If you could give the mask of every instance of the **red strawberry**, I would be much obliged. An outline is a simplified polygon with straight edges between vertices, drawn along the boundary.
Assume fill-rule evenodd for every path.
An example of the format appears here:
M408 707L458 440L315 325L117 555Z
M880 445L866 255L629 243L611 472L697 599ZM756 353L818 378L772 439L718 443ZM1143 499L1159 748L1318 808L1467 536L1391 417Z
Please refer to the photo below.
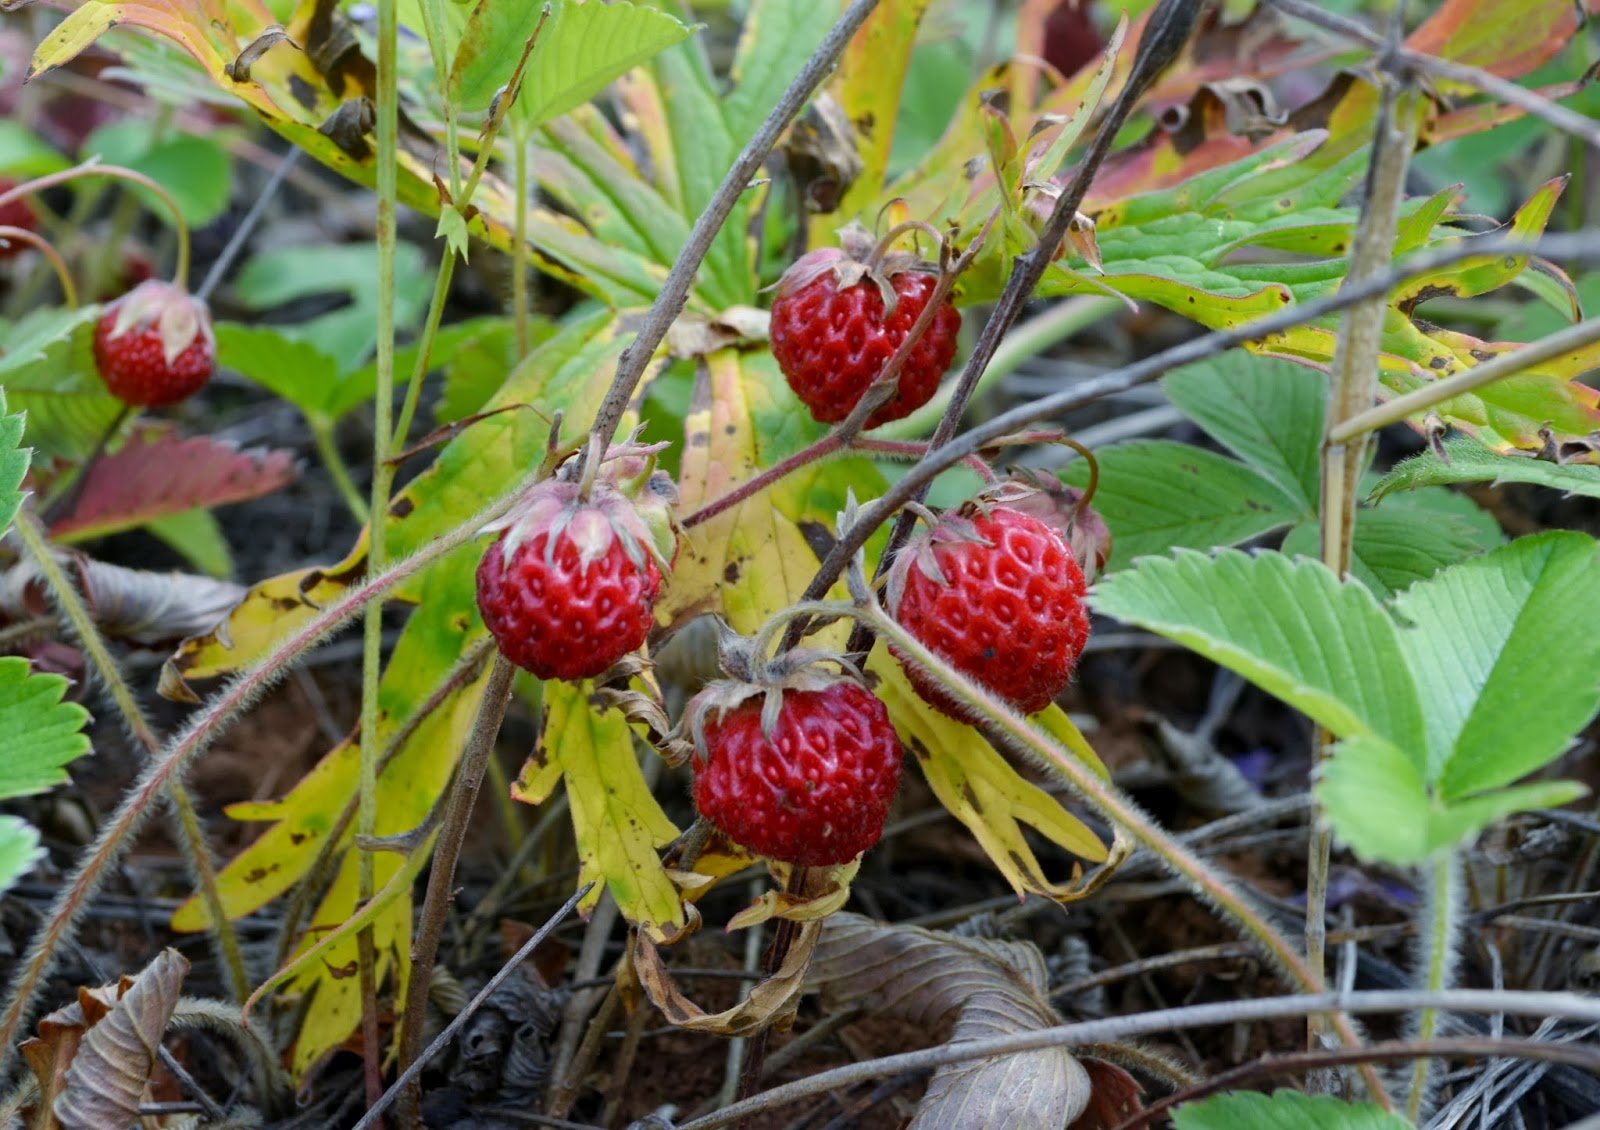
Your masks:
M791 388L820 423L844 421L909 333L936 287L936 272L913 256L901 253L885 254L877 264L847 251L820 248L796 260L780 281L771 313L770 334L772 351ZM864 426L871 427L908 415L931 399L955 354L961 316L946 298L930 326L911 352L899 374L896 395L872 413Z
M19 228L31 232L38 232L38 219L26 197L20 197L0 206L0 226ZM9 259L28 249L30 245L21 241L0 236L0 260ZM0 194L4 194L17 186L15 181L0 176Z
M503 535L486 551L477 571L477 600L484 619L505 657L542 679L579 679L597 676L643 645L653 623L653 607L677 541L665 514L671 497L671 481L659 473L643 476L644 493L638 505L608 480L595 483L585 501L577 483L554 478L538 484L503 526Z
M197 392L209 379L215 367L216 347L206 304L172 283L149 279L106 307L96 325L94 336L94 355L99 373L113 395L130 405L149 407L173 404Z
M1017 507L980 497L916 536L897 557L889 578L888 609L899 623L926 646L980 685L1025 714L1046 708L1065 687L1087 642L1090 621L1084 602L1087 584L1071 549L1052 525ZM934 680L896 651L913 686L926 701L951 716L964 717L963 710ZM1018 492L1017 484L1001 484L1001 496Z
M852 666L836 657L794 651L753 676L714 681L685 708L685 724L694 741L694 797L699 813L742 847L771 859L803 866L834 866L850 861L878 842L900 778L902 750L883 703L868 690Z

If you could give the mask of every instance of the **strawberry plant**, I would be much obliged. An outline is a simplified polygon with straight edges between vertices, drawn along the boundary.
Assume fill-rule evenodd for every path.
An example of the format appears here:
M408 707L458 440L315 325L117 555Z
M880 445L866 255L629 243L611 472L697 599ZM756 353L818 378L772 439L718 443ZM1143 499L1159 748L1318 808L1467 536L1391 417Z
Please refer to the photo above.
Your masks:
M0 1013L6 1055L27 1035L71 941L156 810L168 813L190 877L162 930L211 944L219 1026L249 1023L328 1123L434 1125L536 1101L547 1119L615 1124L649 1113L627 1085L655 1016L690 1035L731 1038L724 1088L701 1088L681 1126L723 1125L840 1081L821 1068L763 1095L773 1035L804 1017L825 1035L853 1000L920 1031L935 1014L982 1048L935 1047L917 1125L1137 1124L1142 1084L1163 1089L1180 1125L1413 1125L1476 1092L1443 1092L1433 1062L1452 1056L1558 1058L1536 1038L1450 1044L1439 1010L1532 1011L1530 994L1455 992L1465 931L1548 892L1484 892L1477 846L1555 814L1586 794L1571 752L1600 709L1595 541L1574 518L1507 520L1506 502L1451 486L1510 482L1595 498L1597 327L1582 316L1592 233L1561 169L1541 167L1495 227L1459 184L1408 192L1411 163L1512 127L1594 145L1572 3L1448 0L1394 36L1298 2L1026 5L979 36L944 35L952 12L923 0L753 0L739 9L636 2L95 0L30 24L32 98L137 90L148 117L50 133L25 119L0 132L0 384L0 504L17 516L0 597L0 716L36 750L13 793L47 788L88 744L54 663L126 731L141 762L48 898ZM1214 1063L1179 1065L1128 1041L1161 1028L1161 1009L1061 1024L1071 983L1031 941L954 936L901 911L951 888L977 860L1015 898L1105 923L1138 867L1158 865L1265 965L1260 1017L1309 1017L1313 1047L1293 1070L1347 1069L1351 1104L1323 1094L1201 1098ZM1127 786L1118 735L1178 732L1149 705L1173 697L1144 676L1175 648L1219 688L1255 686L1309 811L1296 917ZM1406 885L1419 946L1404 1001L1330 995L1329 882L1337 865ZM190 774L257 730L291 675L319 722L312 761L222 796ZM317 484L339 502L305 555L266 557L218 506L300 505ZM1087 331L1118 343L1109 369L1018 396L1018 370ZM897 953L975 978L995 1010L906 1006ZM245 584L116 565L128 531L148 531L195 567ZM736 997L699 982L716 924L747 953ZM249 244L297 192L319 202L304 246ZM305 430L307 477L287 451L236 449L255 416ZM931 867L896 875L904 834L948 817ZM34 832L0 821L0 886L33 863ZM1565 326L1512 339L1496 332L1512 295ZM172 279L136 280L120 249L149 230ZM1367 1008L1408 1013L1408 1041L1375 1041L1356 1018ZM498 918L544 918L557 914L495 956L488 927ZM1212 775L1243 779L1200 728L1186 748ZM258 1121L283 1100L276 1067L250 1073ZM495 1009L531 1046L466 1032ZM1154 391L1160 439L1117 406ZM1542 996L1548 1014L1594 1023L1592 1004ZM543 942L577 912L570 960ZM8 1111L53 1094L53 1076L17 1091ZM145 687L131 658L159 649L164 661ZM191 290L189 266L210 230L207 276ZM152 1013L155 1032L197 1012L183 1004ZM131 1067L135 1114L154 1068ZM265 154L266 185L233 174ZM1543 947L1515 988L1549 974ZM463 978L501 968L469 1002ZM116 87L84 71L114 58Z

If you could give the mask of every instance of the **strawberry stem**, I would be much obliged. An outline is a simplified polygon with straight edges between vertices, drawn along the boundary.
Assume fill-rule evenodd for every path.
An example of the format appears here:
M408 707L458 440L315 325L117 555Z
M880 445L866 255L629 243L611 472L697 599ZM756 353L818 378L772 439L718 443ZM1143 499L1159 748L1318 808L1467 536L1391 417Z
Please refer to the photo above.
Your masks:
M56 274L62 290L66 306L70 309L76 309L78 305L76 289L65 262L52 244L42 236L25 228L0 224L0 242L14 241L27 244L38 250L48 261Z
M177 235L178 244L173 283L186 292L190 260L190 238L188 226L178 203L162 185L145 175L121 166L103 165L92 159L70 168L23 182L0 194L0 208L13 201L81 178L97 176L128 181L146 188L159 198L171 214Z
M869 272L875 272L896 241L904 234L914 231L924 232L932 238L935 247L939 249L941 261L947 246L944 234L928 222L918 220L909 220L896 224L874 246L866 262Z
M1098 488L1100 475L1098 460L1090 449L1078 441L1063 435L1052 441L1075 450L1086 462L1088 469L1088 480L1071 514L1071 520L1075 521L1085 508L1089 506Z

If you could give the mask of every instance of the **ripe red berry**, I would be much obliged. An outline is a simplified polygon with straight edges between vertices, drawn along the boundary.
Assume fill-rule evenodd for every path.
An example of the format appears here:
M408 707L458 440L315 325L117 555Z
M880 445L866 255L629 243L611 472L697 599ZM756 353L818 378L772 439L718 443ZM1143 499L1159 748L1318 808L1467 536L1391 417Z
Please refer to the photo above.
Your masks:
M767 858L804 866L829 866L847 863L879 841L899 780L903 752L883 703L852 676L821 676L815 669L787 690L730 680L713 683L691 703L686 713L695 738L693 795L700 814L743 847Z
M861 260L835 248L810 252L791 266L780 281L771 313L770 336L772 351L791 388L819 422L836 423L847 417L908 335L935 289L937 277L908 255L888 255L872 270ZM900 370L896 394L870 415L865 426L871 427L909 415L932 397L955 354L961 317L947 297Z
M24 196L0 206L0 226L19 228L31 232L38 231L38 219L32 207ZM9 259L29 249L29 245L17 239L10 239L0 236L0 260ZM0 176L0 195L16 187L15 181Z
M1087 642L1090 621L1084 602L1086 583L1076 559L1059 532L1038 518L1008 506L976 502L940 519L932 530L920 532L899 555L889 577L889 613L913 636L965 675L1025 714L1044 710L1065 687ZM964 717L963 709L922 669L892 647L917 692L930 704L955 717Z
M216 346L206 305L171 283L149 279L106 307L95 327L93 344L97 370L113 395L130 405L149 407L169 405L185 399L205 385L215 368Z
M486 551L477 571L477 601L484 620L506 658L542 679L579 679L597 676L643 645L653 623L653 609L671 553L662 554L656 531L631 500L609 483L597 483L585 501L576 483L548 479L535 487L497 541Z

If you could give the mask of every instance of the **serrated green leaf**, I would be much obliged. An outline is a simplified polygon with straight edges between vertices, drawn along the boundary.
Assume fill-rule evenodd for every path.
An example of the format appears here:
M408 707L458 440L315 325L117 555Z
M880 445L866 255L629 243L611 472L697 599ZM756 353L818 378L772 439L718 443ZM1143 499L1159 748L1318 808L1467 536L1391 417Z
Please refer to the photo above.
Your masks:
M817 3L813 0L762 0L752 5L745 18L732 69L733 90L722 105L723 116L733 137L749 137L754 133L834 23L839 12L830 5Z
M0 536L7 530L20 507L25 495L20 488L29 467L31 452L21 446L24 423L23 415L6 415L5 387L0 384Z
M524 70L520 93L511 112L527 127L537 126L579 106L630 69L691 34L691 29L663 11L622 1L606 4L550 0L550 14ZM544 5L533 0L481 0L469 15L450 75L451 92L468 112L487 109L496 91L510 81L526 43L538 25Z
M1352 544L1350 573L1384 600L1445 568L1504 541L1492 519L1463 496L1440 491L1412 496L1417 506L1358 510ZM1315 522L1305 522L1290 531L1280 549L1288 556L1319 557L1320 531Z
M1101 477L1093 506L1107 522L1114 536L1110 569L1125 568L1140 556L1163 553L1173 548L1206 548L1243 542L1300 520L1306 511L1266 476L1231 459L1191 445L1168 441L1137 441L1104 448L1097 453ZM1087 482L1087 466L1077 460L1063 473L1064 480L1081 487Z
M1575 782L1541 781L1446 802L1431 795L1415 759L1386 741L1367 735L1340 742L1321 771L1315 791L1338 837L1363 857L1400 865L1418 864L1442 852L1451 851L1500 818L1514 813L1565 804L1585 795L1586 789Z
M16 656L0 657L0 733L6 736L5 756L0 759L0 799L41 793L69 779L63 767L89 750L90 742L82 730L90 715L80 704L62 701L68 681L57 674L32 674L29 661Z
M4 894L20 878L27 874L46 854L40 845L38 831L21 818L9 815L0 815L0 894Z
M26 414L25 441L41 456L54 456L75 461L88 455L107 432L124 407L108 391L96 372L92 354L92 330L100 308L93 306L77 309L39 308L12 324L0 320L0 386L6 389L10 410Z
M1218 1095L1201 1102L1184 1104L1174 1112L1173 1121L1178 1130L1409 1130L1409 1123L1371 1103L1351 1104L1329 1096L1312 1096L1293 1091L1281 1090L1270 1096L1246 1092Z
M435 238L443 238L449 252L460 257L463 262L467 262L470 243L466 221L459 211L448 208L441 211L436 227Z
M1510 783L1538 769L1559 755L1600 707L1600 603L1592 598L1600 572L1600 554L1593 539L1574 532L1554 531L1521 539L1416 584L1395 599L1395 612L1412 626L1400 639L1426 709L1426 779L1452 800Z
M1341 582L1320 563L1266 551L1252 556L1226 549L1211 557L1184 549L1171 558L1147 558L1100 581L1090 598L1095 610L1172 638L1239 674L1311 717L1338 736L1375 735L1408 750L1421 748L1424 734L1418 693L1406 663L1395 623L1362 584Z
M1287 362L1236 351L1219 358L1183 367L1168 374L1161 382L1171 402L1243 461L1268 477L1307 513L1316 511L1320 487L1319 459L1324 427L1327 378L1318 372Z
M670 941L685 925L686 917L681 895L662 865L658 850L679 833L653 796L640 769L629 723L618 709L599 709L589 701L588 683L545 682L540 742L511 789L513 797L535 805L544 802L564 778L580 862L579 885L592 881L596 884L579 905L585 913L593 908L608 887L625 917L657 941Z
M1444 443L1445 460L1430 450L1409 458L1398 464L1376 484L1371 494L1374 502L1398 492L1413 490L1426 486L1454 483L1485 482L1496 484L1507 482L1529 483L1589 497L1600 497L1600 466L1589 464L1557 464L1527 457L1500 454L1467 437L1456 437Z
M338 362L311 342L290 337L276 327L225 322L214 325L218 364L243 376L290 402L309 418L332 423L326 406L341 378Z

